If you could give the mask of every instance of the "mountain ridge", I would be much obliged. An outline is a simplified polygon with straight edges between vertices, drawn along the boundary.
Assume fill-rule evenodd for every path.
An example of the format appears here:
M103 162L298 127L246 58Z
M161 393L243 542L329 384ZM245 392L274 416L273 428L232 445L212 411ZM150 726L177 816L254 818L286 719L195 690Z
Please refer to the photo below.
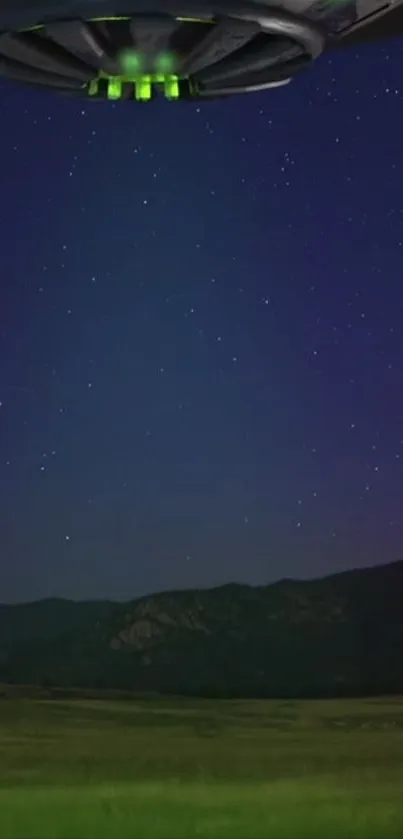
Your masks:
M263 586L229 583L211 588L164 591L123 602L104 600L73 601L65 598L51 598L19 604L0 604L0 682L7 684L28 684L51 687L130 690L191 695L231 696L336 696L403 692L403 560L340 572L315 579L283 579Z

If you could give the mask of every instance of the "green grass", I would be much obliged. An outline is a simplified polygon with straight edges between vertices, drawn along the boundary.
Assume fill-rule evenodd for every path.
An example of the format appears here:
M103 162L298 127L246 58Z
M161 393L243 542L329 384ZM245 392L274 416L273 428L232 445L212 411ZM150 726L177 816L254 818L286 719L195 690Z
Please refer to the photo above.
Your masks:
M400 839L403 835L403 700L288 702L163 699L147 701L50 701L6 699L0 701L0 839L110 839L239 839L250 836L254 839L293 839L346 836L350 839Z

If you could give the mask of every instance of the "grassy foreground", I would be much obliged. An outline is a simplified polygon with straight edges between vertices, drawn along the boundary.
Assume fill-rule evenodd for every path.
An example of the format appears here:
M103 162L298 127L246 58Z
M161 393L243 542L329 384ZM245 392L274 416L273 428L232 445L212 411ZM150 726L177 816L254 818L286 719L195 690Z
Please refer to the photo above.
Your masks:
M337 839L342 835L351 839L401 839L403 832L403 700L319 701L242 701L161 699L111 702L92 700L52 701L5 699L0 701L0 839L174 839L303 839Z

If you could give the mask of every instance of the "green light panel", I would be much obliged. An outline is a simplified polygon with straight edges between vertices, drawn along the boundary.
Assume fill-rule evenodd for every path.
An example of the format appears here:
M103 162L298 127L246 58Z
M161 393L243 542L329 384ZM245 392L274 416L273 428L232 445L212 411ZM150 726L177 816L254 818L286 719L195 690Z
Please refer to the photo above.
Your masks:
M110 100L120 100L123 95L123 85L128 83L134 85L135 97L136 101L150 101L152 97L152 88L153 84L163 85L165 98L172 100L176 100L180 98L179 79L178 75L168 74L156 73L158 74L148 74L138 75L134 77L124 76L106 76L102 75L97 79L91 81L88 87L88 92L89 96L96 96L98 92L99 83L102 79L106 79L107 85L107 98Z

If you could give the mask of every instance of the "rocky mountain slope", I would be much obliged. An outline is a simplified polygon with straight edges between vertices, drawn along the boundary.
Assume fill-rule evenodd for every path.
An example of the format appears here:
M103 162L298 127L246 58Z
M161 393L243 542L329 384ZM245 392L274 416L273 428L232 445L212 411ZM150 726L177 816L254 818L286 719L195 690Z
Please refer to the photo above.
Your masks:
M53 599L18 605L0 605L0 683L125 690L213 696L325 696L374 694L403 692L403 560L388 565L347 572L312 581L285 580L263 587L233 584L207 590L165 592L126 603L92 601L81 602Z

